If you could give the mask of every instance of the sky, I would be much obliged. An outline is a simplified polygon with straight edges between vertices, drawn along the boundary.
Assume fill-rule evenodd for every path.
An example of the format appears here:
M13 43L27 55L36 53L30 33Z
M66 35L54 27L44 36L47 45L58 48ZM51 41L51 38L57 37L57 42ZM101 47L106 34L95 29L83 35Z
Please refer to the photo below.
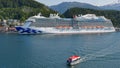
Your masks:
M73 1L78 2L87 3L97 6L101 6L113 3L115 3L119 0L37 0L35 1L39 1L39 2L44 4L48 6L55 5L56 5L62 2L75 2Z

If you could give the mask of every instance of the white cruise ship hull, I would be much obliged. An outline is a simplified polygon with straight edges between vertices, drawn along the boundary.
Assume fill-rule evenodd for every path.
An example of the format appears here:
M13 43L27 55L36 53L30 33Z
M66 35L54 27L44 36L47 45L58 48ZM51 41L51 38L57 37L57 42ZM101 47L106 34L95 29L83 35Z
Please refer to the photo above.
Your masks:
M39 34L46 33L59 34L77 34L90 33L102 33L111 32L115 32L115 31L114 27L109 28L95 29L96 28L92 29L81 29L83 28L75 29L72 28L68 29L58 29L54 27L27 27L17 26L16 29L20 34Z
M88 14L81 16L80 16L73 18L61 18L57 15L59 14L50 14L50 17L46 18L46 17L41 16L41 14L36 15L38 16L33 16L29 18L26 20L24 25L22 26L16 26L16 30L21 34L40 34L45 33L60 34L76 34L91 33L102 33L111 32L115 32L114 26L113 25L111 21L111 20L108 19L103 16L97 16L94 14Z

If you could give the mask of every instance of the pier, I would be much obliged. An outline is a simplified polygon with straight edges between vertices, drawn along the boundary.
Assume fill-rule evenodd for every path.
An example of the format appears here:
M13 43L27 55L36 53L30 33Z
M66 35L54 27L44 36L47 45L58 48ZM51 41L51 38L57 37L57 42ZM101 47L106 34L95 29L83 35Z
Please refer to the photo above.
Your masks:
M120 31L120 28L115 27L117 28L114 29L118 32Z

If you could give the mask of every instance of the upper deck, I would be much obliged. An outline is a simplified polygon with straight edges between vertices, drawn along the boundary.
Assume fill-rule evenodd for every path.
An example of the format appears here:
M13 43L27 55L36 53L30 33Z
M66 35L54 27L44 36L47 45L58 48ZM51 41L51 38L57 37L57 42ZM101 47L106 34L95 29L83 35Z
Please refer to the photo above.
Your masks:
M49 27L64 26L79 27L89 26L87 27L91 26L89 27L93 26L91 27L97 26L112 27L113 27L113 25L111 21L111 20L108 19L103 16L97 16L94 14L89 14L78 16L77 16L74 18L61 18L57 15L59 14L50 14L50 17L46 17L42 16L41 15L40 13L39 15L30 17L28 20L34 19L34 22L30 24L30 26L41 27Z

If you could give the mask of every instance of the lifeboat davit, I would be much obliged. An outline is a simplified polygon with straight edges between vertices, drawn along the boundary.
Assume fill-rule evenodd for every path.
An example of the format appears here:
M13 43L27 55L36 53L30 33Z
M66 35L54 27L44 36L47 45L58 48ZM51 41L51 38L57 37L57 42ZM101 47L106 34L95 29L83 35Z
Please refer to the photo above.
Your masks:
M67 61L67 64L71 66L74 65L78 64L79 62L80 64L80 56L74 55L70 57L69 57Z

